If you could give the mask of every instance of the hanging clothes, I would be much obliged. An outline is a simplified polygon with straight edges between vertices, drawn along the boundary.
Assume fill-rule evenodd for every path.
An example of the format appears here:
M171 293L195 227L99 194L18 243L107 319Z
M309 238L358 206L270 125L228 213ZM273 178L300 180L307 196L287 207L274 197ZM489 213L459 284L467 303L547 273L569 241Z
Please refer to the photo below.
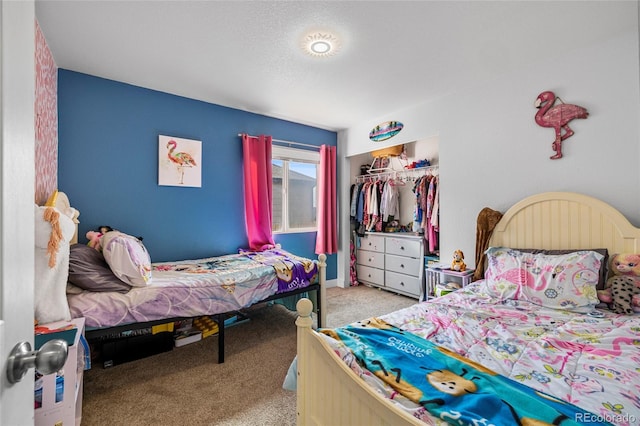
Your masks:
M414 209L413 220L412 231L417 233L421 233L422 225L422 219L423 211L420 203L422 188L422 182L425 177L419 177L414 184L413 192L414 194Z
M355 240L358 238L355 232L352 234L352 238L350 238L350 286L358 286L359 284L357 276L357 270L356 266L357 260L356 251L355 244L356 246Z
M392 221L394 227L398 225L393 221L398 221L401 215L400 198L409 195L409 190L413 191L414 200L413 221L409 226L409 231L424 235L425 241L430 241L429 248L432 252L438 249L439 211L439 177L430 172L413 179L413 187L407 187L407 192L400 191L399 187L407 185L404 179L398 179L396 174L392 177L384 174L367 176L365 180L352 186L349 204L350 215L355 225L356 234L361 236L368 232L384 232Z
M368 231L372 231L376 228L376 224L379 219L379 214L378 191L378 182L373 182L370 186L370 196L368 206L368 212L370 217L367 228Z
M375 224L375 232L381 232L384 230L384 226L382 218L381 204L382 200L382 194L385 183L384 181L376 181L376 189L377 193L376 197L378 214L377 220Z
M427 248L428 252L433 253L439 249L439 177L431 174L427 174L417 179L414 185L413 190L415 198L414 214L413 231L423 234L424 238L427 243Z
M398 187L394 180L388 180L385 184L383 189L380 208L382 216L382 221L386 223L391 218L397 218L399 215L399 194Z
M438 237L436 228L434 226L433 222L435 218L433 216L433 211L435 204L435 199L437 192L437 177L433 176L429 181L429 187L427 193L427 215L426 213L427 220L425 229L425 233L428 237L429 248L429 252L433 252L436 250Z

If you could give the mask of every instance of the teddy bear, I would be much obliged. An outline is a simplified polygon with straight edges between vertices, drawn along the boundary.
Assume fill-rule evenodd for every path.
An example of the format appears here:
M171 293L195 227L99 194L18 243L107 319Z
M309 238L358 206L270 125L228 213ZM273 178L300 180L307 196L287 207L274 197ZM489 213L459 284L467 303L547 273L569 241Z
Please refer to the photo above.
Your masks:
M605 290L599 292L599 297L602 302L611 303L611 308L614 312L624 314L630 314L634 313L634 305L639 306L640 296L640 254L624 253L620 253L612 256L610 263L609 277L606 283Z
M462 251L457 249L454 253L453 260L451 266L451 270L462 272L466 270L466 265L464 261L464 255Z

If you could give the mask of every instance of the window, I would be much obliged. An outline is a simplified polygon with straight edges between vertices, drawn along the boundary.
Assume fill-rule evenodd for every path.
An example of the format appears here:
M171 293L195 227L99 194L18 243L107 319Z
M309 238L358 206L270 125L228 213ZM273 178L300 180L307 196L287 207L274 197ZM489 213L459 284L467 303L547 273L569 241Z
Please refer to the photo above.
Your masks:
M289 148L273 145L272 152L272 200L273 210L272 227L274 233L301 232L312 232L317 230L317 171L320 159L319 152Z

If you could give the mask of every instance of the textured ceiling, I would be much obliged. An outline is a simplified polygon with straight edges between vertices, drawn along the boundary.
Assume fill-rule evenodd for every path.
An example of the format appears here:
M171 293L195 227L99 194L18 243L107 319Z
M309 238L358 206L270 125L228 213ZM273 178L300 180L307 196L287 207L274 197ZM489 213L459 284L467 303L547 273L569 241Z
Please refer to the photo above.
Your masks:
M591 1L337 1L327 2L305 1L79 1L37 0L36 15L58 67L222 105L333 130L339 130L479 84L527 66L542 58L548 58L626 32L638 24L637 2ZM301 43L308 31L329 30L340 38L342 47L338 54L325 58L314 58L302 52Z

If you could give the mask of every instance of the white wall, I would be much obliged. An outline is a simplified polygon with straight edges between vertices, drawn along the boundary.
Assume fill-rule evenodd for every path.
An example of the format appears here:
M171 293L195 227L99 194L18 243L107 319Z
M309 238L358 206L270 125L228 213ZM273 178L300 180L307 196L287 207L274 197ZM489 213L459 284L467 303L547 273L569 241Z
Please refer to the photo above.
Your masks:
M635 226L640 226L640 144L639 139L640 85L638 30L637 24L633 31L579 50L570 51L484 85L382 117L378 117L349 129L340 136L347 142L346 155L353 155L383 147L368 141L368 133L377 123L396 119L406 124L402 132L387 142L393 145L437 135L439 140L440 188L441 258L448 261L455 249L460 248L465 252L468 265L474 264L476 218L481 208L488 207L504 212L509 206L527 196L544 191L573 191L600 198L620 210ZM566 102L586 107L591 115L585 120L574 120L570 124L575 134L563 143L563 158L554 161L549 158L555 152L550 148L555 136L553 129L539 127L534 120L536 110L533 104L538 94L551 89ZM569 22L565 31L572 31Z

